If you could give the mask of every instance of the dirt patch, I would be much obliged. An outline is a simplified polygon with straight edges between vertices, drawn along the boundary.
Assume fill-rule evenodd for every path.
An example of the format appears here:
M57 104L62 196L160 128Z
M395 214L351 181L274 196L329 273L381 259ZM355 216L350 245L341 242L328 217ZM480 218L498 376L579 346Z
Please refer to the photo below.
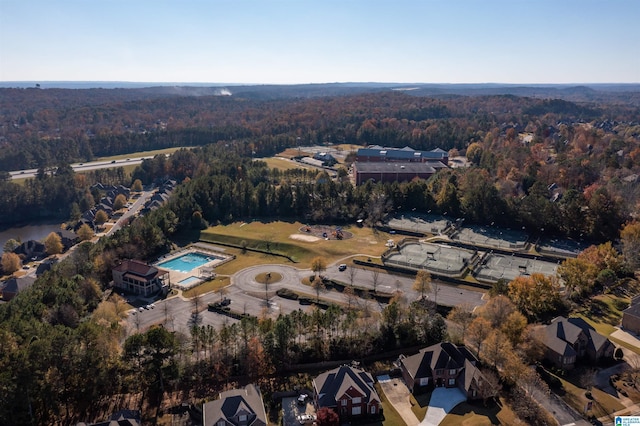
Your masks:
M316 237L320 239L335 240L344 240L349 239L353 237L352 233L344 230L340 227L336 227L323 225L305 225L298 230L304 235L311 235Z
M300 234L293 234L288 237L290 238L296 240L308 242L315 242L321 239L321 238L313 236L314 235Z

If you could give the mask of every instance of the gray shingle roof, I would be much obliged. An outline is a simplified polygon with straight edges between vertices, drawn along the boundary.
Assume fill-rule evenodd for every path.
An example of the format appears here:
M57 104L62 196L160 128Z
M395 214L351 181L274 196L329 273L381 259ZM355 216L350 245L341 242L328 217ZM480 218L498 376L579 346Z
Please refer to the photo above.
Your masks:
M465 361L475 362L478 360L463 346L458 347L449 342L443 342L428 347L421 350L418 354L402 359L402 363L413 379L432 376L432 371L439 369L459 369L465 366Z
M380 403L380 399L373 385L373 380L372 375L359 368L357 368L344 365L321 374L314 379L313 384L315 390L318 397L318 405L321 407L333 407L337 405L336 398L340 398L348 390L352 388L362 395L363 399L368 402L376 400Z
M203 426L215 426L219 421L224 420L230 425L266 426L267 422L266 415L260 391L257 386L252 383L243 388L222 392L219 399L203 404ZM246 421L240 423L239 416L246 415Z

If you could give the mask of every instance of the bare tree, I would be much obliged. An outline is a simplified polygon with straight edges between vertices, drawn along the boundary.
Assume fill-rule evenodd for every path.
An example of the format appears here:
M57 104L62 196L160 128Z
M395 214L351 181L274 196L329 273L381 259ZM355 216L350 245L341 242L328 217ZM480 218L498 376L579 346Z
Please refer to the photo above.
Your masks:
M343 295L347 301L348 305L348 309L350 310L354 302L356 297L355 292L353 286L346 286L343 291Z
M482 369L481 371L483 379L477 381L478 387L478 392L479 396L483 399L485 406L489 399L497 397L502 387L499 376L492 370L486 369Z
M269 304L269 299L268 288L269 282L271 278L271 273L269 272L267 272L265 276L265 303L268 308Z
M379 283L380 276L380 272L377 267L372 270L372 284L373 292L374 296L377 292L377 288Z
M355 279L357 273L357 269L356 267L352 265L348 270L348 274L349 280L351 287L353 287Z
M467 329L475 317L473 313L473 307L470 303L465 303L460 305L455 306L450 312L447 317L447 319L459 325L462 335L462 340L464 343L465 334Z
M395 292L398 296L402 291L401 289L402 285L402 284L400 280L396 279L394 283L395 288Z
M170 324L170 329L173 330L174 326L174 318L172 314L170 304L165 302L161 305L163 305L164 319L164 323L167 327L168 329Z
M316 303L319 303L319 296L321 292L325 290L325 288L324 284L321 279L316 279L312 281L311 285L314 290L315 290L316 296Z

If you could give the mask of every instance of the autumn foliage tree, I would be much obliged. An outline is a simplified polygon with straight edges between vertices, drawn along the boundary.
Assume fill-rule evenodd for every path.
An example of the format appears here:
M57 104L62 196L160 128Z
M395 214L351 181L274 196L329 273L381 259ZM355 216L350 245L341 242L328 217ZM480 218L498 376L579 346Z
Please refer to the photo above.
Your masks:
M121 209L125 206L127 201L126 197L122 194L118 194L114 200L113 205L113 209L116 211Z
M431 275L426 269L422 269L417 272L415 280L413 284L413 289L420 293L422 301L425 299L425 294L431 291Z
M108 220L108 216L106 212L103 210L98 210L98 211L95 216L95 218L94 220L97 225L102 225Z
M564 282L570 297L576 299L587 295L591 293L594 287L598 272L597 267L593 264L586 260L578 257L566 259L558 268L558 274Z
M47 254L50 255L62 253L63 246L60 235L54 232L52 232L45 238L44 243L45 249Z
M553 313L558 306L560 299L559 286L555 277L547 276L539 273L535 273L528 276L517 276L509 285L508 296L522 313L530 320L540 319L547 314Z
M85 223L78 229L77 234L81 241L87 241L91 239L94 235L94 232L89 225Z
M338 415L333 409L326 407L322 407L317 410L316 415L316 422L318 426L340 426L340 420Z
M640 222L636 221L628 223L622 228L621 233L622 250L626 261L628 265L632 270L636 270L640 268Z
M11 274L16 271L20 269L21 265L21 261L19 256L13 253L9 252L3 253L0 263L1 262L2 269L5 274Z
M322 274L322 272L326 270L327 266L326 260L322 257L315 257L311 262L311 268L314 273L317 277Z

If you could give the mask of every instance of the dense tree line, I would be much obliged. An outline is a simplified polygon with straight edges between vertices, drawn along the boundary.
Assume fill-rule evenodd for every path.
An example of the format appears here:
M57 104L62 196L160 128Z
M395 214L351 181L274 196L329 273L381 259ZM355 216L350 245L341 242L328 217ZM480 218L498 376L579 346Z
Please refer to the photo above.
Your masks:
M259 380L294 364L315 361L361 358L394 348L431 344L443 339L446 331L444 320L425 306L398 298L385 309L381 316L368 309L343 309L336 306L304 312L300 310L274 319L245 317L240 322L231 322L218 329L200 326L197 316L193 320L189 335L174 331L172 312L167 310L162 325L141 333L125 329L121 321L125 314L125 301L118 295L104 296L112 265L121 257L141 257L154 255L151 239L156 238L155 250L162 249L164 242L158 223L165 219L157 215L151 215L96 243L83 243L71 255L37 280L32 287L20 293L10 302L0 306L0 362L3 366L0 376L0 424L68 424L89 418L108 405L115 395L142 393L143 399L154 405L161 401L166 392L222 386L231 377L247 377L252 380ZM132 253L136 248L145 252Z
M386 92L349 96L291 100L260 100L212 96L194 97L165 97L124 102L115 102L107 97L99 104L91 101L85 92L78 91L78 101L37 103L48 91L21 91L33 94L32 104L27 96L20 96L21 103L3 103L4 148L0 153L0 170L7 170L53 165L57 162L86 161L93 157L175 146L191 146L226 141L249 141L257 155L269 155L295 143L299 137L302 144L331 143L381 144L400 147L409 145L417 149L450 148L464 149L470 142L482 140L497 128L498 136L509 128L534 132L541 142L552 142L558 132L558 123L565 123L570 126L590 120L608 125L600 128L612 135L627 133L628 122L637 118L637 108L610 105L584 106L564 101L552 101L504 96L433 98Z
M90 186L95 183L100 182L106 185L115 185L119 184L130 185L131 181L122 168L112 169L103 169L77 175L67 164L63 163L56 167L48 168L41 167L35 179L27 179L24 184L17 184L8 179L0 180L0 228L7 227L17 223L27 223L40 220L58 220L62 222L70 218L77 219L82 212L89 209L95 205L99 194L90 192Z

